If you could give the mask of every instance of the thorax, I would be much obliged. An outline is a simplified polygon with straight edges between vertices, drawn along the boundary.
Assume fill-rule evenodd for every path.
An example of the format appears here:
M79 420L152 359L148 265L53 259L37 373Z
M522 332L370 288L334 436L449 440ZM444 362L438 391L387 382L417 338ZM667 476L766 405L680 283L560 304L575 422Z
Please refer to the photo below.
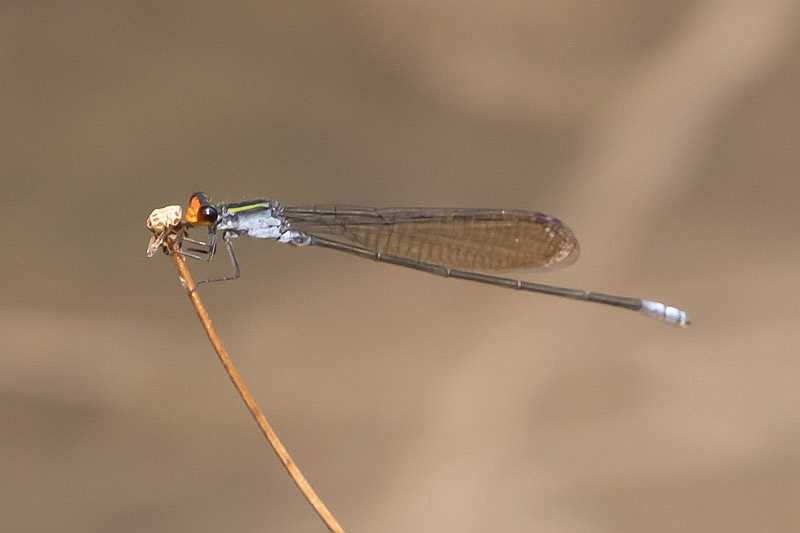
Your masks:
M280 239L282 234L285 230L285 221L278 202L271 200L259 200L257 201L222 205L220 219L217 225L217 230L233 232L240 235L246 235L250 237L264 239Z

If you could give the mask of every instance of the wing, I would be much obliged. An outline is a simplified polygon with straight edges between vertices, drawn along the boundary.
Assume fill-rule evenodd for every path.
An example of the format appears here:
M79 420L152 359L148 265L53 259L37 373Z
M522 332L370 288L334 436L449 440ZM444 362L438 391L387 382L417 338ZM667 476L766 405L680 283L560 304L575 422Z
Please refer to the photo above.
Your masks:
M288 207L282 211L290 227L308 234L354 245L382 254L459 269L478 271L505 271L525 269L548 269L573 263L579 255L578 243L572 231L557 218L536 211L457 208L377 208L332 205L334 206Z

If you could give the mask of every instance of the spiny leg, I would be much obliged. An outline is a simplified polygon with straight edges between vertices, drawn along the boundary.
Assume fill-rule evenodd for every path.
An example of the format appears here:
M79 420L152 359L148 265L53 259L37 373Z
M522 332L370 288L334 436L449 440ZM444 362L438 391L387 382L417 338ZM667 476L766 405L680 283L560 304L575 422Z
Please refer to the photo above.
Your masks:
M231 275L203 280L197 282L196 285L207 283L226 281L234 280L240 278L240 266L234 250L232 240L238 236L234 233L226 231L223 235L223 239L225 244L227 254L233 268L233 272Z
M185 250L182 245L179 251L182 255L198 260L209 261L214 257L216 249L216 231L209 227L208 243L190 238L186 233L182 239L182 244L185 242L199 246L200 247L187 247Z

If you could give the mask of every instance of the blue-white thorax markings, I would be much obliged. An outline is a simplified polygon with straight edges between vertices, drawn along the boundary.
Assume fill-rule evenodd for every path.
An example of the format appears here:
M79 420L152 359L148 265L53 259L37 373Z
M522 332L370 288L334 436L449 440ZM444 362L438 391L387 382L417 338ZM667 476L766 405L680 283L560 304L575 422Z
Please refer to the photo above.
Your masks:
M225 204L220 206L220 217L215 229L260 239L272 239L284 243L297 243L304 240L304 235L289 228L278 201L264 200L246 202L235 204Z

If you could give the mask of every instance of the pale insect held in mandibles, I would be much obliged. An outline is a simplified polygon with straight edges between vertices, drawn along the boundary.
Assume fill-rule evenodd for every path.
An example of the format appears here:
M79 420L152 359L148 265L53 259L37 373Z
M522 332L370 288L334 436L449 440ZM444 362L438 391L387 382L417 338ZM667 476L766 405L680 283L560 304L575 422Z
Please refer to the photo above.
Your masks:
M164 244L165 239L170 231L175 231L179 228L183 221L182 214L182 208L177 205L164 206L166 207L153 210L147 219L146 226L153 234L150 239L146 253L148 257L152 257Z

